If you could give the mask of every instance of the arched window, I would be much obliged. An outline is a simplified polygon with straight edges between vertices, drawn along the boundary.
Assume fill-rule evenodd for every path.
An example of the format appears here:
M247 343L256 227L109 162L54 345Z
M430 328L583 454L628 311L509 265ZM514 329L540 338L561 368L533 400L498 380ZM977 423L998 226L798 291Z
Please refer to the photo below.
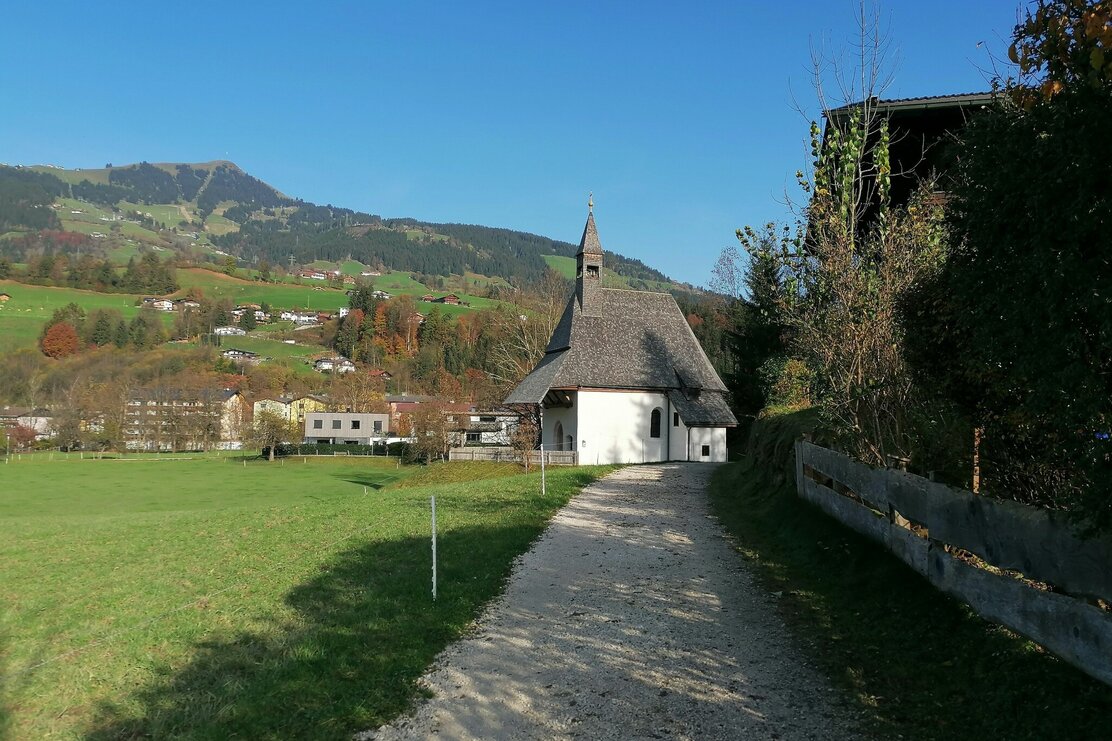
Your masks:
M554 437L557 449L562 449L562 445L564 436L562 422L558 421L555 426Z
M652 410L650 421L650 438L661 438L661 420L662 412L660 408L656 408Z

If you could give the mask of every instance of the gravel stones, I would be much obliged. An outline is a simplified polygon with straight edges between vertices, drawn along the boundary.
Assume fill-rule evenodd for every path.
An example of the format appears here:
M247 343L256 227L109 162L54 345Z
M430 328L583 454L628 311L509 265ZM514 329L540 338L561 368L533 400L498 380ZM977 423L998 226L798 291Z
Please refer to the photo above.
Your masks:
M394 724L356 736L361 739L478 738L553 739L713 738L834 739L854 736L845 704L801 657L775 612L774 598L759 590L709 511L705 491L713 467L702 463L626 467L588 487L559 512L544 535L518 562L503 597L491 605L470 635L447 649L422 681L434 696Z

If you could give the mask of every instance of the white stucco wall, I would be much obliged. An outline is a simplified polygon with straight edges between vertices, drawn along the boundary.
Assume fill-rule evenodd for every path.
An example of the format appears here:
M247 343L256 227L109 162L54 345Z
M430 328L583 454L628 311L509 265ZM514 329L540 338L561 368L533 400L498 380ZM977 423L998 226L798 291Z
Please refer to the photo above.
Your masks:
M672 430L670 409L666 395L661 393L610 391L579 391L574 409L577 413L577 428L575 434L580 463L585 464L658 462L668 460L669 434ZM650 438L650 416L654 408L661 408L661 434L659 438Z
M571 393L572 401L572 408L558 407L543 409L543 427L542 442L546 450L569 450L566 439L570 435L573 439L572 451L578 449L576 415L578 410L577 405L577 393ZM555 435L557 423L561 423L564 440L557 440Z
M681 418L676 422L674 410L663 393L611 391L579 391L571 393L573 406L544 409L542 442L546 450L568 449L566 438L571 436L581 464L632 463L671 461L726 462L726 428L687 427ZM650 419L652 410L658 407L662 410L660 438L650 438ZM556 430L558 423L562 428L564 440L556 440ZM710 456L702 456L702 445L710 445Z
M687 452L688 430L681 417L678 421L678 425L673 423L676 415L674 409L669 409L668 416L669 452L668 459L672 461L687 461L689 457Z
M727 458L726 437L726 428L692 427L690 431L690 460L705 462L725 462ZM710 456L701 455L704 444L710 446Z

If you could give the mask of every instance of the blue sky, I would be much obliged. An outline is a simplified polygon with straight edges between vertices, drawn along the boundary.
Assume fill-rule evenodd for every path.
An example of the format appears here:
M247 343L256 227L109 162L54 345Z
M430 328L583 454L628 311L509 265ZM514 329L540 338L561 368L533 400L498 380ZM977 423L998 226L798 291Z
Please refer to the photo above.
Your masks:
M503 226L577 242L592 190L603 247L639 258L681 280L703 285L721 248L732 243L736 227L784 217L783 195L806 160L807 121L795 108L795 101L817 115L809 62L812 42L844 52L856 34L857 1L705 2L422 3L401 1L385 3L191 3L187 4L17 3L5 9L5 42L0 48L0 163L92 167L133 162L231 160L289 195L391 216ZM886 98L985 90L991 54L1002 58L1019 4L1008 0L888 2L882 7L896 73Z

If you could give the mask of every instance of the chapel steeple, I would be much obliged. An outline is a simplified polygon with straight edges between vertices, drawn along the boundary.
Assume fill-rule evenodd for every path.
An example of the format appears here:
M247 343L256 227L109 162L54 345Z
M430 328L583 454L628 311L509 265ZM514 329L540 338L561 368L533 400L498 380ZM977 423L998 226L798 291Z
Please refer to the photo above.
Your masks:
M577 262L576 279L576 296L583 314L590 316L598 315L598 294L601 284L603 253L593 215L593 194L590 195L588 204L589 212L576 257Z

